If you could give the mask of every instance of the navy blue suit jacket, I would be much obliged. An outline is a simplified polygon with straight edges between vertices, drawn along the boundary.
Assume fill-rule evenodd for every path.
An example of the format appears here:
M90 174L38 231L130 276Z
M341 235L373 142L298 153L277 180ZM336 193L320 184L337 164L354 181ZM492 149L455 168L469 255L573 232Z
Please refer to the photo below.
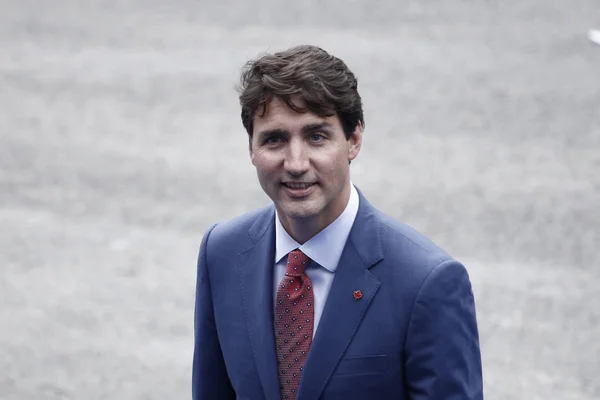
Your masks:
M343 252L325 307L304 368L297 399L303 400L358 399L470 400L483 399L481 359L474 301L470 280L464 266L416 231L382 213L372 206L359 191L360 201L359 210ZM279 400L280 396L273 332L274 207L271 205L210 228L203 237L198 264L195 312L195 340L192 388L194 400L232 399ZM352 293L356 290L362 291L362 298L356 301Z

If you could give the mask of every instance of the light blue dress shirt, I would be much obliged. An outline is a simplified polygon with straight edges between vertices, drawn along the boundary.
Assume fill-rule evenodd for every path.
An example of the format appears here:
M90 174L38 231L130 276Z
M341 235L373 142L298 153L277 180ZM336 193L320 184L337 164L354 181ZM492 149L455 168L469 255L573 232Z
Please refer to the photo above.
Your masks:
M359 208L359 198L356 188L351 183L351 193L348 203L340 216L324 229L302 245L295 241L284 229L276 212L276 220L275 231L276 237L274 281L273 283L275 300L278 287L285 274L287 262L287 256L290 251L298 248L312 260L306 272L312 282L314 298L314 321L313 338L316 333L326 300L330 290L340 258Z

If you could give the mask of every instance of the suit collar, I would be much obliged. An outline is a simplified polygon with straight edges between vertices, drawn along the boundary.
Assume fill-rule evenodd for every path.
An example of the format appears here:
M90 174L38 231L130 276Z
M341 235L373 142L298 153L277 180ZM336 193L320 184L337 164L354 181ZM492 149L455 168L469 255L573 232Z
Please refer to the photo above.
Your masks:
M264 207L248 231L252 246L257 244L269 230L274 229L274 222L275 208L273 204Z
M357 215L349 236L348 241L351 242L362 262L362 264L368 268L372 266L383 259L383 247L381 235L381 221L377 209L370 204L359 189L357 188L360 203Z

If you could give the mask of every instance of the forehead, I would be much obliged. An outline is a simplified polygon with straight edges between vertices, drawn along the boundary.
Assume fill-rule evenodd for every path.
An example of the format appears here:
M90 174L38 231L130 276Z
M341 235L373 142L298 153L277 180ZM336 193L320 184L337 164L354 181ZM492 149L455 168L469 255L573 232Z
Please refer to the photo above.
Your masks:
M285 101L275 96L267 105L263 112L257 112L253 121L255 133L260 133L261 131L273 129L282 129L291 130L300 129L303 125L325 122L335 125L339 124L339 120L336 115L323 117L316 114L310 111L299 113L288 106ZM300 107L304 107L304 102L300 99L293 99L294 103Z

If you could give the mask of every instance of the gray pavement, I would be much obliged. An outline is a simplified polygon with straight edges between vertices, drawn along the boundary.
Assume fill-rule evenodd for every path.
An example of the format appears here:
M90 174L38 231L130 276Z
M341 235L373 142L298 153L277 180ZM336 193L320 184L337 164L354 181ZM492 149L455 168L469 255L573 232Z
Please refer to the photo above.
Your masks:
M55 0L51 2L0 0L0 225L0 399L190 399L195 263L201 236L208 225L267 203L248 158L246 137L240 122L235 87L242 62L260 53L302 43L318 44L344 59L357 74L366 109L367 126L363 150L352 166L352 179L374 204L423 232L467 264L473 281L480 325L487 399L600 399L600 48L586 40L588 28L600 28L600 3L596 0L446 1L308 1L292 3L271 0L243 1Z

